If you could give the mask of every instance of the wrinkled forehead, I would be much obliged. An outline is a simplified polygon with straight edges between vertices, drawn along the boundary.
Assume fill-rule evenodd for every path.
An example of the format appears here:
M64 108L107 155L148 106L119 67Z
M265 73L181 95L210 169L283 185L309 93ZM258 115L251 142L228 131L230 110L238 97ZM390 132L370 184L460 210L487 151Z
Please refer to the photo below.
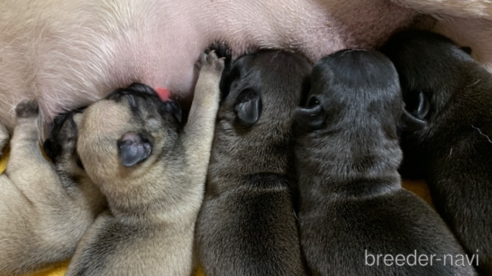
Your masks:
M124 102L117 102L110 100L101 100L88 107L88 108L84 113L81 119L81 129L86 133L90 133L93 135L97 135L101 133L108 135L114 134L116 139L128 126L132 119L132 113L128 105Z

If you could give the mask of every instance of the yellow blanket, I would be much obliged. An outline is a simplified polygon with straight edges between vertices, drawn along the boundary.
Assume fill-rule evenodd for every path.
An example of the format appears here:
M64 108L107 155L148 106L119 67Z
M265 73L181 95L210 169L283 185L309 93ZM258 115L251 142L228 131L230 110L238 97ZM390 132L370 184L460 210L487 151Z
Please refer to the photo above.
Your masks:
M429 191L426 185L423 181L404 181L403 184L404 187L418 195L424 199L430 204L431 202ZM28 276L64 276L69 262L68 260L58 264L51 268L44 271L29 275ZM5 148L3 157L0 161L0 175L4 171L7 163L8 157L8 150ZM203 276L203 273L199 270L196 274L196 276Z

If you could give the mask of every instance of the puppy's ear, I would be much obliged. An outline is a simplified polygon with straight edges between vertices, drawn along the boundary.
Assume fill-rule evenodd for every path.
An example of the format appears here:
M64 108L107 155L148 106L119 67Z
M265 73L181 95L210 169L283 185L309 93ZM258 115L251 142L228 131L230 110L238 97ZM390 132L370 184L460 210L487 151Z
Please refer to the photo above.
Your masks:
M258 92L251 89L244 89L240 94L237 99L237 101L234 107L238 118L241 123L248 126L254 125L258 121L261 116L262 112L262 102L261 97Z
M183 115L182 116L182 111L181 107L178 102L174 101L169 101L165 103L168 103L168 112L170 112L179 124L181 124Z
M117 143L118 147L118 153L121 164L126 167L131 167L142 161L146 160L150 155L152 151L152 146L149 140L145 138L142 134L138 134L133 132L127 132L120 139Z
M428 115L430 108L430 103L428 99L423 92L420 92L416 100L408 101L406 108L403 109L403 113L401 119L402 127L403 131L410 132L418 131L422 129L427 126L427 122L424 118Z
M401 129L405 132L413 132L418 131L426 127L427 123L426 121L417 118L410 113L404 109L403 113L400 120L401 120Z
M179 123L177 124L181 124L183 119L183 113L181 108L178 102L173 100L169 100L162 103L159 108L159 111L163 117L164 116L170 115Z
M320 129L324 122L326 117L325 112L319 100L316 96L310 97L308 102L307 107L299 107L295 109L294 114L294 119L297 125L301 127L315 129Z

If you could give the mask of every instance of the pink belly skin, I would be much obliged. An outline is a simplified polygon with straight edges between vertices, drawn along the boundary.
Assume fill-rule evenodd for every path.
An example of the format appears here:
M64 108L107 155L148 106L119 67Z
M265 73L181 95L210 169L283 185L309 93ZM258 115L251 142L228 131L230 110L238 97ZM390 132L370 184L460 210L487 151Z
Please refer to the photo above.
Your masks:
M138 81L157 87L169 88L175 98L187 100L191 97L196 78L195 63L201 51L214 41L223 41L231 46L235 56L261 48L279 48L300 51L313 61L334 51L345 48L371 48L381 44L395 31L413 24L416 14L412 10L399 7L386 0L256 0L252 1L236 0L81 0L45 0L41 1L17 0L5 0L0 15L0 121L11 128L13 124L13 108L22 98L34 97L39 100L46 122L52 119L57 113L87 104L104 96L116 88Z

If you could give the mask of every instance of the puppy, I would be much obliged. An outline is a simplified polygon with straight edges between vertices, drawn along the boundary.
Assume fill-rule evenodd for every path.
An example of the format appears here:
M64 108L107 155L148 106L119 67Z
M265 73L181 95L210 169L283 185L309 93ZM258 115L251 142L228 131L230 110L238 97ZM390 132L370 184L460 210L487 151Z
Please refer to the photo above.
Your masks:
M224 63L213 52L201 56L201 69L187 126L181 132L181 110L178 104L171 100L162 102L154 90L144 84L134 84L125 89L116 90L109 97L90 106L84 114L78 147L82 161L89 175L108 199L109 211L99 217L83 238L67 271L68 275L189 275L192 271L192 250L195 221L202 201L216 115L219 102L219 80Z
M335 53L319 61L314 67L311 75L312 85L306 106L296 109L294 117L295 149L300 197L299 218L302 248L312 275L475 275L473 267L453 265L443 259L445 254L458 255L464 252L438 215L421 199L401 187L401 180L397 170L402 158L397 132L397 124L402 115L403 107L397 73L390 61L382 54L374 51L344 50ZM415 254L418 260L422 254L428 261L415 264L408 256Z
M437 34L418 31L406 31L398 34L391 38L382 50L390 57L399 73L406 107L409 112L411 121L417 122L421 127L403 134L402 143L404 154L413 158L407 163L415 168L418 163L428 182L436 208L465 248L468 254L479 256L479 270L486 275L492 275L492 171L490 165L492 158L492 77L485 69L469 56L469 48L459 48L452 40Z
M262 51L243 56L235 61L229 73L225 72L226 79L221 80L221 89L225 97L219 109L213 145L212 155L208 173L205 199L197 223L196 235L199 259L206 275L305 275L302 259L295 216L293 206L293 189L295 180L290 140L291 136L290 132L293 110L300 103L303 84L311 69L310 63L301 56L281 51Z
M77 124L81 114L70 113L61 115L55 120L50 139L45 144L49 148L57 151L47 151L54 161L54 165L44 158L39 145L38 121L38 107L35 101L23 101L16 107L17 123L10 145L11 149L9 160L5 173L0 176L0 275L19 275L47 268L56 263L68 259L74 253L77 243L85 231L104 207L104 200L98 190L88 178L80 164L76 150ZM6 135L2 130L0 137Z

